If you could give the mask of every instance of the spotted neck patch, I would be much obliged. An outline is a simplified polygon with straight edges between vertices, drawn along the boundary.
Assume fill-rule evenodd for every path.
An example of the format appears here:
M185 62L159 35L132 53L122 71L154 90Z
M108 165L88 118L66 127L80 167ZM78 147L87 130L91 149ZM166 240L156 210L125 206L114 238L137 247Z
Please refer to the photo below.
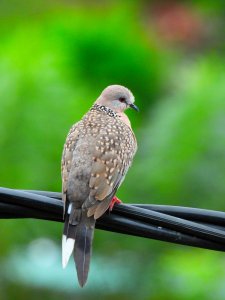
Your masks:
M115 112L111 109L103 105L95 104L94 104L91 109L91 110L95 110L104 112L105 113L111 117L115 117L114 118L118 116L116 112Z

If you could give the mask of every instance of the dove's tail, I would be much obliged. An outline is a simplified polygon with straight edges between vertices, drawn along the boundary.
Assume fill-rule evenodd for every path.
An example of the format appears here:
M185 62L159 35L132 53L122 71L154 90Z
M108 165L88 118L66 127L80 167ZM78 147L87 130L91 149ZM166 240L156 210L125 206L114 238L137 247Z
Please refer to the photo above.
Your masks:
M72 204L69 204L68 210L65 214L65 222L63 235L62 242L62 264L64 269L67 264L72 253L73 253L74 258L76 266L78 279L80 286L83 287L87 280L92 250L92 243L95 224L95 220L93 216L91 217L87 217L87 211L79 209L73 209Z

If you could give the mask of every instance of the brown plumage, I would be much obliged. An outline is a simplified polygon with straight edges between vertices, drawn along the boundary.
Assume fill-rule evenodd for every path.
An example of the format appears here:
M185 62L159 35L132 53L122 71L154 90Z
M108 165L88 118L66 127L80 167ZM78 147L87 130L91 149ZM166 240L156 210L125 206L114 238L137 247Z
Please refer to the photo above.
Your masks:
M80 121L72 126L67 137L63 152L62 161L62 174L64 209L65 223L63 237L63 268L67 265L70 256L74 251L74 257L78 276L78 280L81 286L85 284L87 279L89 268L94 227L96 219L103 215L109 207L111 201L124 178L127 172L137 148L136 140L128 118L124 113L125 108L131 107L137 110L132 93L125 87L117 85L113 85L106 88L89 111L84 116Z

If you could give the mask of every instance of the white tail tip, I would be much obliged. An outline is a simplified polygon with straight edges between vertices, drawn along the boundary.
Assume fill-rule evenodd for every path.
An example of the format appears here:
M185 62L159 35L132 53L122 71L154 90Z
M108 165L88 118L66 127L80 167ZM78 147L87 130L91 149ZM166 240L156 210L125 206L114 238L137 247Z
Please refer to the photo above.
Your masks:
M70 257L72 253L74 248L75 240L70 238L66 239L68 238L64 235L63 234L62 241L62 267L65 268L66 268L67 265Z

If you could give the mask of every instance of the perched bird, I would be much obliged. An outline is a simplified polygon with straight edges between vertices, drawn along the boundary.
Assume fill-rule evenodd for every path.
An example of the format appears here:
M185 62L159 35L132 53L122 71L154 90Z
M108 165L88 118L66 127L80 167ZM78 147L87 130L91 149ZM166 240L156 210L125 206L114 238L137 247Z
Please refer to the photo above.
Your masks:
M73 253L77 272L78 279L80 286L84 286L87 280L91 255L93 235L96 219L102 216L109 207L112 209L113 205L117 202L122 202L115 195L125 176L136 152L137 148L136 138L131 128L130 121L124 112L128 107L138 110L137 106L134 103L134 97L128 88L118 85L112 85L105 88L94 104L81 120L72 126L67 137L64 147L62 159L62 188L64 204L64 219L65 221L62 242L62 263L65 268L72 253Z

